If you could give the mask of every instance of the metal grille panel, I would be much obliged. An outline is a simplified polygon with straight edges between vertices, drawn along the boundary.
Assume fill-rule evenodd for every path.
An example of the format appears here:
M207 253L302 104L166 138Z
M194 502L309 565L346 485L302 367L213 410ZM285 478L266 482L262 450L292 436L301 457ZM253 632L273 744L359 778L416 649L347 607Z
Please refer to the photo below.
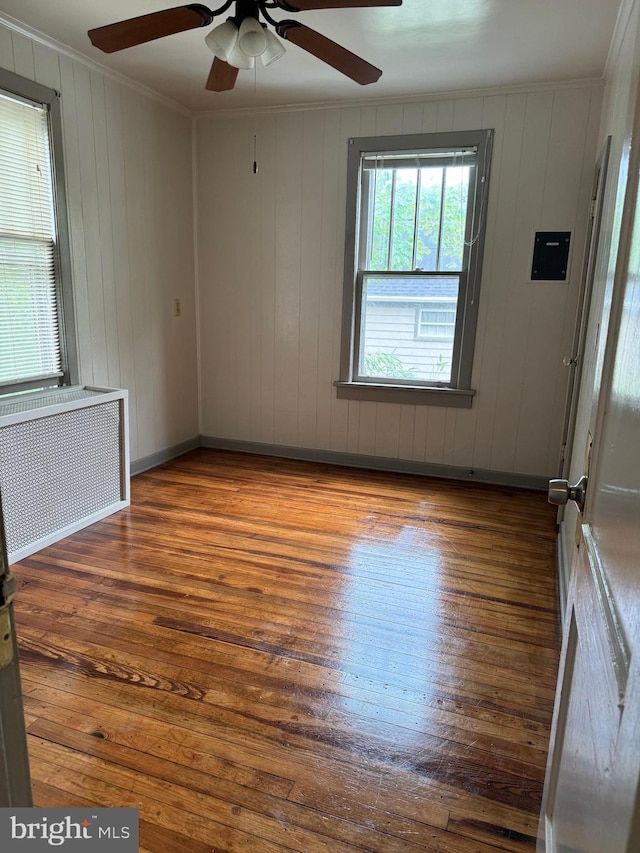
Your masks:
M122 500L121 441L120 405L118 400L0 427L0 492L2 496L8 552L13 553Z
M58 405L101 396L101 391L94 391L81 388L75 388L68 390L56 390L49 394L43 394L37 397L32 394L22 397L18 396L9 401L0 402L0 417L54 405Z

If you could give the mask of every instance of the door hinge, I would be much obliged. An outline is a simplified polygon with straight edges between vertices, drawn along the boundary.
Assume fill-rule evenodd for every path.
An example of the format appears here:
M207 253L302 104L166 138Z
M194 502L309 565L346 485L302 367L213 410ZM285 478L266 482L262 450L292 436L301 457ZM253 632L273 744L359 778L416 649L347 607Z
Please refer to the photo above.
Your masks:
M0 577L0 608L7 606L13 601L16 593L16 582L15 577L11 572L7 572Z
M12 631L11 622L11 604L15 595L15 577L10 573L4 575L0 581L0 672L12 664L14 656Z
M13 663L13 649L10 614L10 606L8 605L0 609L0 672Z

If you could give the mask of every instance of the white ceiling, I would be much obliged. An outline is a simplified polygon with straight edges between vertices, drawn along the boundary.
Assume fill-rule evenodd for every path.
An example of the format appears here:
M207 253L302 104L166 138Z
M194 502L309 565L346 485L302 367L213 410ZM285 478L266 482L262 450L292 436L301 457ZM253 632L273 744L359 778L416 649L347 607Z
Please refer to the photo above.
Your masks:
M276 11L272 16L278 19L295 18L341 44L384 70L379 82L361 87L291 43L284 58L264 69L260 63L256 71L241 71L234 92L212 93L204 89L212 57L203 40L209 29L193 30L109 55L91 46L86 30L173 6L175 0L0 0L0 12L193 110L202 111L247 107L389 98L497 86L602 77L620 0L405 0L400 7L369 9L334 9L296 14ZM229 16L229 11L215 21L215 26ZM217 8L223 0L214 0L210 8Z

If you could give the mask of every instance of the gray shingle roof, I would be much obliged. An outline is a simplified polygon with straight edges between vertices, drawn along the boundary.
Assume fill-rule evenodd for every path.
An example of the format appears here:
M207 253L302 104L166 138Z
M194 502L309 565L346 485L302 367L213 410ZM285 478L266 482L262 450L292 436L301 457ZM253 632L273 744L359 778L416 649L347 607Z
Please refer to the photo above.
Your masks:
M436 297L445 298L457 298L458 292L458 279L453 277L441 278L421 278L417 277L395 278L372 277L366 279L366 291L368 297L385 298L391 300L395 297L404 301L409 298L423 299Z

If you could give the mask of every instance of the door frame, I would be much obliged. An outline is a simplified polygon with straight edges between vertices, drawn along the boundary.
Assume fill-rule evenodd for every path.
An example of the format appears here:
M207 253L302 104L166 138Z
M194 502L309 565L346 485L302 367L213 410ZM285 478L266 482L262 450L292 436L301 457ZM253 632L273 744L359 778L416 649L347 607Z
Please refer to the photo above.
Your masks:
M608 236L601 231L608 177L612 138L609 134L605 139L595 164L581 282L568 367L570 371L567 387L558 471L557 476L566 479L570 476L572 467L586 349L592 298L600 259L610 248ZM570 557L567 553L567 549L564 530L566 507L559 505L556 516L558 525L557 556L560 608L563 621L566 614L569 591L570 569Z
M26 734L13 606L15 591L15 579L9 568L4 523L0 499L0 807L29 807L33 805Z
M598 259L601 253L606 247L601 245L601 228L612 138L610 134L605 140L595 165L593 188L591 196L589 221L580 293L574 328L569 367L570 371L567 392L561 446L562 451L558 474L559 477L567 477L571 465L585 353L591 301ZM562 522L564 507L560 507L558 521Z

